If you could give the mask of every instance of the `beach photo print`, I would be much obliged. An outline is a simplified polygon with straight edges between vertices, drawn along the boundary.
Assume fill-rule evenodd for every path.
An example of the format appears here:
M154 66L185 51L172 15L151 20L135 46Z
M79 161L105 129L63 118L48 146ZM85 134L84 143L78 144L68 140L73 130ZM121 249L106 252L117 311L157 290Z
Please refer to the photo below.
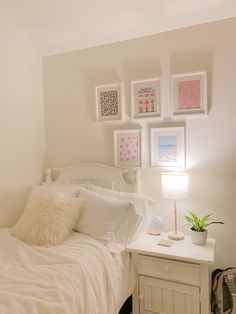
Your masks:
M151 167L175 167L179 168L179 167L183 168L185 165L185 150L184 131L184 127L174 127L170 128L152 128L150 134L151 140L150 138L151 148Z

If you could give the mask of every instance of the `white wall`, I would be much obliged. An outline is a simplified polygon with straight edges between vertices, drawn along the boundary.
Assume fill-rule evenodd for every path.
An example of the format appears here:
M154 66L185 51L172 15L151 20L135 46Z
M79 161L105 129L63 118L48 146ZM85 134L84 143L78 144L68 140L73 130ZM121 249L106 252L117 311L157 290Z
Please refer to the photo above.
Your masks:
M225 225L213 226L209 229L210 235L217 238L216 264L223 266L236 265L236 251L234 241L236 237L236 157L236 89L235 84L236 62L236 19L232 19L137 39L44 58L44 77L45 99L47 165L54 167L64 166L82 161L95 161L113 164L113 130L131 127L142 127L147 135L150 127L184 125L186 129L186 146L187 170L190 175L190 199L178 203L179 212L181 216L188 209L196 210L201 214L212 211L217 219L225 221ZM162 101L165 106L165 115L169 116L170 101L169 78L171 73L200 70L208 70L208 86L210 111L208 117L204 118L183 120L178 122L168 120L160 122L156 121L139 124L130 120L130 80L143 79L162 75ZM123 80L125 88L126 118L124 123L95 123L95 96L94 89L96 85L112 83ZM161 169L150 169L148 163L149 140L146 136L145 143L145 166L142 170L143 192L158 199L158 212L166 221L166 230L173 228L172 221L171 202L162 200L160 189L160 177ZM180 227L188 232L184 220L180 216Z
M42 66L40 57L36 54L28 40L23 33L11 18L7 14L0 6L0 115L0 222L0 226L9 226L16 222L22 210L25 200L26 194L32 184L40 181L41 177L44 152L44 115L42 93Z

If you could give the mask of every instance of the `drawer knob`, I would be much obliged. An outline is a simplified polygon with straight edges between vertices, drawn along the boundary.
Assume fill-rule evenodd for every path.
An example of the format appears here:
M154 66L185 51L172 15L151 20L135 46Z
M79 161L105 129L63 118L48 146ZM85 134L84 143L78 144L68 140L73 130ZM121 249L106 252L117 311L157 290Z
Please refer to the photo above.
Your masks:
M143 300L144 297L141 293L139 296L139 300Z
M163 269L165 273L170 273L170 268L167 266L166 265Z

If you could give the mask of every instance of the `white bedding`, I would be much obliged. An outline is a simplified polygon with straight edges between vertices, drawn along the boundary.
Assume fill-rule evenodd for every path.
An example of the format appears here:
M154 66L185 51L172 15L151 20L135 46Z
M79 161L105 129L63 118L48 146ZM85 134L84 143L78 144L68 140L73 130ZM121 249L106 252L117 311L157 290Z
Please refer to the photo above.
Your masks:
M18 240L10 235L10 229L5 228L0 230L0 314L117 314L124 301L132 292L134 285L134 271L128 253L114 254L110 253L107 248L96 240L83 234L77 233L73 233L70 238L61 245L54 246L49 248L30 246Z

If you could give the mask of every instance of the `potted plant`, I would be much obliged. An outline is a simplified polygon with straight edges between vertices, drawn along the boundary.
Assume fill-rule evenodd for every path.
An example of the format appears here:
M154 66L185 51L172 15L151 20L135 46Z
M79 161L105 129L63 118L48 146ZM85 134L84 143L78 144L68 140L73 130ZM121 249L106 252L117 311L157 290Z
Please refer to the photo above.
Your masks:
M206 243L207 237L207 227L213 224L224 224L223 222L219 221L215 221L212 217L213 213L209 213L202 217L202 218L197 216L193 211L188 211L189 215L185 215L185 218L187 221L191 226L190 236L191 236L192 243L200 245L204 245Z

